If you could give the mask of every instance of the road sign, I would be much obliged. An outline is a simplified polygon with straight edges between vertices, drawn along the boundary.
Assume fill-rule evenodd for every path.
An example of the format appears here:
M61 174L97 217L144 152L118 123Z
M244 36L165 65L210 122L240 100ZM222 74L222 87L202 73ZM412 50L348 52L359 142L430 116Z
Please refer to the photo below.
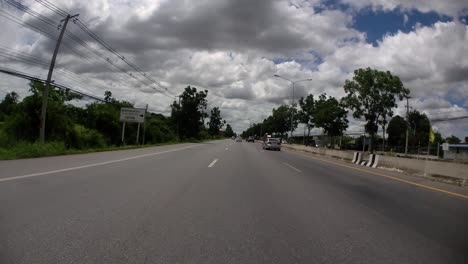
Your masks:
M449 144L447 143L443 143L442 146L442 150L447 151L449 150Z
M120 121L123 122L127 122L142 123L144 122L146 109L142 108L121 108L120 115Z

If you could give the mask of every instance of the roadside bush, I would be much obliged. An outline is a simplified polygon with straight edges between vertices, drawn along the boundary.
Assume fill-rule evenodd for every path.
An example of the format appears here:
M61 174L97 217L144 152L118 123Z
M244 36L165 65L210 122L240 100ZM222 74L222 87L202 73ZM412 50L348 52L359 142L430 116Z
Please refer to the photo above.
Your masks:
M11 147L5 148L0 148L0 159L9 159L28 158L32 158L46 156L58 155L65 154L66 150L64 142L58 142L38 143L20 142Z
M0 148L4 148L9 146L10 145L10 141L9 140L8 135L4 129L2 123L0 123Z
M97 131L92 129L89 129L81 125L75 124L72 130L69 134L67 138L66 143L67 147L72 148L80 149L93 148L102 148L107 145L104 136Z

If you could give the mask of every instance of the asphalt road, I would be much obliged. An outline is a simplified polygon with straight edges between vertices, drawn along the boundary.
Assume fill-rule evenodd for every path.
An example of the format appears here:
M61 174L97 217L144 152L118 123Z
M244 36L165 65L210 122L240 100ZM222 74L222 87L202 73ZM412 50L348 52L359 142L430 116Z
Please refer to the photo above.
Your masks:
M424 188L286 151L263 151L259 144L226 140L201 144L187 144L123 151L12 161L0 161L0 263L216 263L468 263L468 199L435 190Z

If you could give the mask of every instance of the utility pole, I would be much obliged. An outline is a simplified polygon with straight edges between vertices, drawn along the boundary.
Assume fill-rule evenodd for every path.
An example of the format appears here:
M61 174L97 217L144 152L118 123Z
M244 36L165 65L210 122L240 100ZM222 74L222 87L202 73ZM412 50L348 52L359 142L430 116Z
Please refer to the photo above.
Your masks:
M63 36L69 20L71 18L77 17L79 15L77 14L73 16L68 15L64 20L60 22L64 22L58 39L55 48L50 65L48 74L43 93L42 102L40 121L39 141L44 144L45 140L45 128L47 109L48 100L50 85L55 64L56 59Z
M263 112L261 112L261 125L260 129L261 127L260 133L260 137L263 137L263 124L264 120L263 116Z
M407 126L406 131L405 148L405 155L407 155L408 150L408 146L409 130L409 124L410 126L409 119L409 98L412 98L409 96L407 96L405 97L407 102L406 109L406 118Z
M290 144L293 144L292 139L293 141L293 129L294 131L293 125L294 119L293 121L294 117L294 94L295 82L292 82L292 95L291 112L291 130L290 135L291 139L290 140Z
M145 116L143 124L143 139L142 144L145 145L146 129L146 117L148 110L148 104L146 104L145 112Z
M178 97L178 106L179 110L178 108L179 113L177 115L177 138L180 143L180 130L179 125L180 127L179 123L181 107L181 96L175 96Z

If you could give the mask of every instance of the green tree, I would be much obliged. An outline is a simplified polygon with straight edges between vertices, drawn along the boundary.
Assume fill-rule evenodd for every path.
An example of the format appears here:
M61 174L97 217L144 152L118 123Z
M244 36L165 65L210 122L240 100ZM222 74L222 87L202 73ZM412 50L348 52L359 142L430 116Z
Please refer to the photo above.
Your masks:
M425 114L420 112L416 110L412 110L414 111L409 112L408 119L411 131L409 139L409 144L415 147L422 147L427 146L429 139L429 134L430 124L429 120Z
M12 114L14 112L15 108L18 103L19 97L17 93L16 92L7 93L3 100L0 104L0 121L3 121L7 116Z
M38 138L39 124L39 120L42 102L42 91L44 88L44 83L32 81L30 84L30 89L31 95L24 98L23 101L17 104L16 109L6 120L6 129L10 136L15 140L34 141ZM66 90L59 90L53 87L51 87L49 94L48 112L46 118L46 133L48 141L62 141L66 140L73 129L73 121L67 114L67 106L65 102L81 97Z
M301 109L299 113L300 121L305 124L307 125L308 132L307 133L307 137L310 137L310 132L313 127L314 127L314 123L315 107L314 99L313 95L309 95L305 98L303 97L299 100L299 104Z
M110 103L111 103L113 99L112 96L112 92L107 90L106 90L104 94L105 98L104 97L105 102Z
M445 141L450 144L460 144L461 142L461 140L457 137L453 135L449 136L451 137L447 137Z
M96 102L87 105L86 114L85 126L98 131L106 138L107 144L116 145L121 145L121 136L122 124L120 121L120 109L123 107L127 107L131 108L134 106L130 103L125 101L119 101L113 98L111 92L107 91L105 93L106 103ZM131 143L136 142L136 124L126 124L125 139L126 143Z
M271 132L275 132L283 136L291 129L291 118L293 118L293 129L297 128L299 121L299 116L295 107L291 107L286 105L282 105L274 110L273 108L272 115L270 121L270 126Z
M195 138L199 138L202 127L203 129L204 120L207 116L206 110L207 106L207 101L206 99L208 92L207 90L203 91L199 91L194 87L187 86L184 91L180 97L180 106L176 101L171 105L172 111L171 116L174 122L179 124L179 134L182 139Z
M392 146L402 146L405 144L406 138L406 134L407 124L405 120L405 119L398 115L392 118L389 123L387 131L388 137L388 144Z
M224 132L225 137L231 137L235 135L235 134L230 124L228 124L226 125L225 134Z
M403 100L403 98L409 94L409 90L404 87L399 77L393 75L388 71L380 71L369 68L355 70L353 80L345 80L344 89L348 96L343 98L343 102L347 107L353 111L353 118L359 118L364 117L367 122L365 126L366 132L370 134L372 139L374 139L378 129L378 125L382 123L388 117L393 115L392 109L397 106L396 99ZM372 144L370 149L372 150Z
M176 135L174 131L171 126L171 120L168 118L160 114L150 113L147 117L145 125L146 127L146 142L150 144L163 143L161 142L176 141Z
M226 122L223 119L222 121L221 113L218 107L214 107L210 112L210 119L208 123L208 130L211 136L212 135L219 135L219 132Z
M319 96L319 100L315 101L315 110L313 115L313 119L316 126L322 128L325 134L327 134L331 138L342 135L347 128L348 127L347 112L337 99L331 96L327 98L325 93Z

